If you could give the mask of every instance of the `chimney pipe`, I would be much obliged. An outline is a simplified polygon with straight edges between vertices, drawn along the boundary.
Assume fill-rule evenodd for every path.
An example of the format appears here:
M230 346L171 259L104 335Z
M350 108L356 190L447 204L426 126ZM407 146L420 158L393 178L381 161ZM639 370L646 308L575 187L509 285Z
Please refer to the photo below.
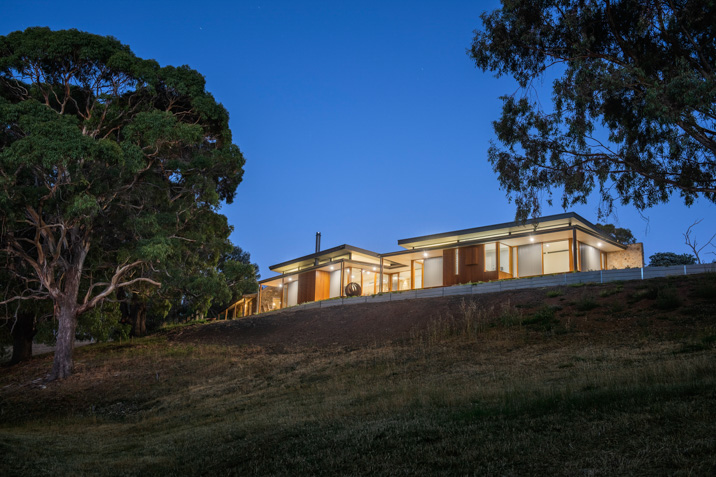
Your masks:
M322 233L318 232L316 234L316 240L315 251L316 253L320 252L321 234ZM319 262L318 256L317 258L316 256L314 263L315 266L318 266Z

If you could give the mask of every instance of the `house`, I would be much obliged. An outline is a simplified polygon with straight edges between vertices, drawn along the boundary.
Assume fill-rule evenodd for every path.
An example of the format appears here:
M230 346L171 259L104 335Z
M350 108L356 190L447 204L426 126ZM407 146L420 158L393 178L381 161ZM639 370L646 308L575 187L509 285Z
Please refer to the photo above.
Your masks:
M616 242L591 223L575 213L566 213L518 222L512 222L404 239L397 241L402 250L388 253L378 253L345 244L325 250L320 250L320 233L314 253L268 267L280 275L260 281L260 291L251 312L264 312L304 303L342 297L349 293L364 295L397 291L448 286L467 283L519 278L570 272L643 267L643 244L626 245Z

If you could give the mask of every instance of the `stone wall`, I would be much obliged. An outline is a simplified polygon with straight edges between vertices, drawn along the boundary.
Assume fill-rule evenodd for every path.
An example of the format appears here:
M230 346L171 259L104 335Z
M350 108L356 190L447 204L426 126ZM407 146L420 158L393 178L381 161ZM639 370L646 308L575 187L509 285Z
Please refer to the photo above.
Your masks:
M640 268L644 266L644 258L643 243L630 244L626 250L607 253L607 269L615 269Z

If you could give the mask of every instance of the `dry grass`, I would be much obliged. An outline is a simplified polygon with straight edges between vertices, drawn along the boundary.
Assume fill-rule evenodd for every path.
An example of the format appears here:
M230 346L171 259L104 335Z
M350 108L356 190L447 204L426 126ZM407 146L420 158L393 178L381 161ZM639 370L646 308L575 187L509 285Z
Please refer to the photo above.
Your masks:
M455 315L437 317L429 327L400 344L359 348L300 348L271 352L261 348L176 343L161 335L123 344L94 345L77 350L77 374L62 383L41 383L50 358L46 356L0 372L0 467L6 475L469 475L714 475L716 465L716 327L678 330L668 333L624 333L615 336L578 333L561 323L558 331L545 329L546 312L541 306L527 312L508 303L490 309L475 301L464 301Z

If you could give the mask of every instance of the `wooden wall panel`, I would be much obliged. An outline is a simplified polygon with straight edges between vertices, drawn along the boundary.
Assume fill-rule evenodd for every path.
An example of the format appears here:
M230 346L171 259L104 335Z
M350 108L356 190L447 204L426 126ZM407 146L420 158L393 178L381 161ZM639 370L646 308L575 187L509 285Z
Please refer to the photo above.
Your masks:
M315 301L324 300L330 298L330 273L325 271L316 271L315 284Z
M297 304L300 304L308 302L315 301L316 271L309 271L299 275L298 282Z
M499 271L485 271L484 248L484 244L454 249L449 249L443 250L443 282L444 286L448 286L473 282L497 280L501 278L511 277L507 274L500 275ZM455 258L456 250L458 255L456 260ZM457 274L455 268L457 264Z

